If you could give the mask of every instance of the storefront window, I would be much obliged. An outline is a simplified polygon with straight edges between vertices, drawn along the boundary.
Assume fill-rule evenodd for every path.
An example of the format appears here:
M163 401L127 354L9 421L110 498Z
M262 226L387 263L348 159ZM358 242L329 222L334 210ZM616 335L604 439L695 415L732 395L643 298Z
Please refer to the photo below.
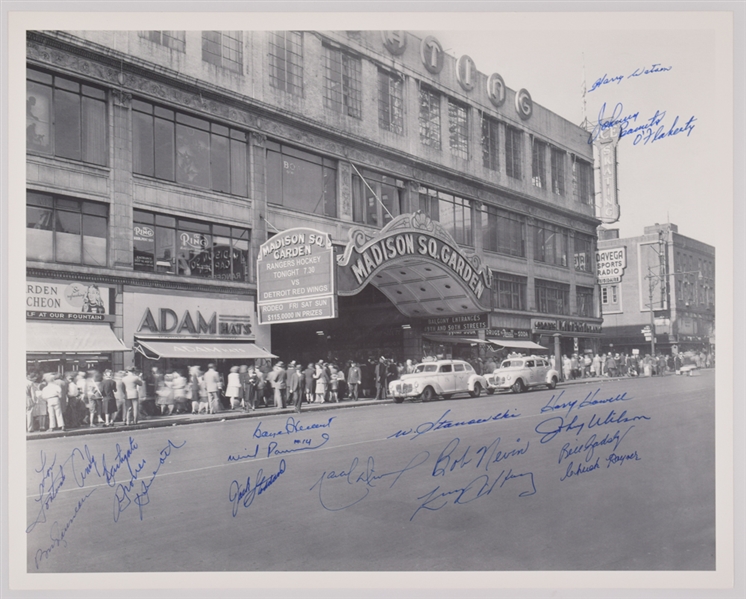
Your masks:
M368 171L362 171L362 178L355 173L352 178L353 206L353 221L373 226L384 226L394 218L402 213L402 195L400 187L404 183L391 177Z
M439 222L453 237L458 244L469 246L473 245L473 225L472 204L470 200L422 186L419 189L419 209L429 215L431 219Z
M27 69L27 94L26 116L27 150L29 150L99 165L107 165L108 151L106 128L106 97L104 91L72 80L56 76L32 69Z
M248 195L247 136L244 132L137 100L133 100L133 169L135 173L182 184L244 197Z
M569 285L549 281L537 280L535 282L536 306L539 313L567 315L569 311Z
M99 203L34 192L27 192L27 260L106 266L107 260L108 205Z
M483 249L513 256L525 257L525 225L524 218L520 215L509 212L490 205L485 204L483 208L482 222L483 228Z
M135 270L232 281L249 281L249 252L250 232L246 229L179 218L135 210L134 215L134 266Z
M331 217L337 217L337 203L336 190L337 182L336 161L294 148L269 141L267 145L267 194L269 202L306 213L315 214Z
M541 222L537 222L534 226L534 260L558 266L568 267L568 236L566 230L556 226Z

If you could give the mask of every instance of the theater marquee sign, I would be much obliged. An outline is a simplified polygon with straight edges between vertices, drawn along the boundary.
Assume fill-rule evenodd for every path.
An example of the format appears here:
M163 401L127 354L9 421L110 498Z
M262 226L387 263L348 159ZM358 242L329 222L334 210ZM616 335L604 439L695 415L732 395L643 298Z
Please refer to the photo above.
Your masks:
M490 311L489 292L492 282L491 271L482 264L478 256L466 253L440 224L420 211L396 217L374 237L362 229L353 229L343 255L338 257L338 289L340 295L354 295L370 282L380 289L405 315L419 317L477 313Z

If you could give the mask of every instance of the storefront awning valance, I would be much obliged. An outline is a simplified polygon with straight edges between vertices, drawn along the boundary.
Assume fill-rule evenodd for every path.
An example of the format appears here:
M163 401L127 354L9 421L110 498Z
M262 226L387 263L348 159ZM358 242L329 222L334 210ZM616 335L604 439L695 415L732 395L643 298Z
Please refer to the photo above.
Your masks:
M538 350L547 351L547 348L531 341L521 340L488 339L488 341L493 344L502 346L508 348L531 350Z
M167 340L150 340L135 338L134 349L151 359L170 358L215 359L269 359L278 357L251 342L244 341L240 342L225 341Z
M468 345L483 344L487 344L487 341L477 338L456 336L444 335L436 335L424 334L423 338L442 344L464 344Z
M27 353L81 353L85 354L129 351L113 332L108 324L71 323L57 322L26 322L27 337L26 348Z

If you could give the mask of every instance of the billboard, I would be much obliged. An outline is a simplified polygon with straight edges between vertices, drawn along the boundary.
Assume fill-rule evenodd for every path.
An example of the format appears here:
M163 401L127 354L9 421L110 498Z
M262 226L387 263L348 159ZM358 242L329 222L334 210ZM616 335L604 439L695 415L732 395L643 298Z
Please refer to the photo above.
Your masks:
M594 143L595 159L599 167L598 171L600 196L600 205L596 205L596 216L604 223L610 224L618 221L620 216L617 185L617 144L621 129L620 125L614 125L603 130Z
M30 320L100 321L114 322L113 308L114 304L112 297L115 288L88 282L33 280L26 280L26 318Z
M259 324L267 324L337 318L337 311L334 251L330 235L310 228L293 228L278 234L261 245L257 261L257 311Z
M626 247L615 248L600 250L596 252L596 260L598 283L602 285L621 282L626 266Z

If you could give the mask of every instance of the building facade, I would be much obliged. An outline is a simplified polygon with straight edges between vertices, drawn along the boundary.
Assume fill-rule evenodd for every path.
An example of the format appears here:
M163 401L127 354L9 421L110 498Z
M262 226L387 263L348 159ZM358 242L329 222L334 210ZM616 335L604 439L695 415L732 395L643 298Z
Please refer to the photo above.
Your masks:
M411 360L439 350L436 336L456 333L506 341L552 343L557 336L564 352L598 349L601 328L600 297L595 274L596 229L593 154L586 131L533 102L528 90L510 90L498 73L482 74L468 56L451 57L434 37L422 39L407 32L104 31L30 32L27 41L27 250L29 361L67 368L107 364L116 367L162 358L178 363L211 355L226 360L275 355L308 359L335 352L381 354ZM257 255L262 242L296 227L307 227L331 236L341 269L365 273L365 284L340 294L336 319L282 324L257 323ZM81 348L70 341L71 330L97 340ZM102 304L86 317L88 290ZM356 243L363 262L346 263ZM66 310L55 300L69 296ZM54 348L44 341L56 335Z
M642 236L619 239L617 229L601 229L599 233L597 259L598 273L604 322L604 349L629 352L637 348L643 354L651 352L651 337L654 337L656 352L666 354L686 350L707 351L715 348L715 248L680 234L675 223L646 226Z

